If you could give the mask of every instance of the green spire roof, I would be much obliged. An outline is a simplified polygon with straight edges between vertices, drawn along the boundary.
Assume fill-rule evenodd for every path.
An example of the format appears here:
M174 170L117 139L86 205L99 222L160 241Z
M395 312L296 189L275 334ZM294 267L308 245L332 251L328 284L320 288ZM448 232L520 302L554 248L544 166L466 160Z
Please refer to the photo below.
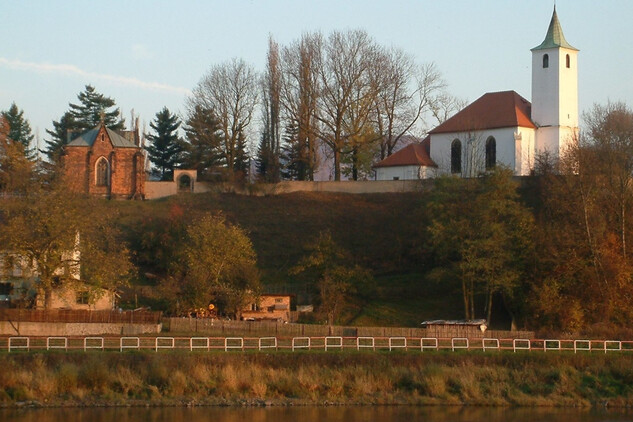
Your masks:
M566 40L564 36L562 28L558 19L556 11L556 7L554 5L554 9L550 24L545 38L543 42L538 46L532 49L532 51L539 50L561 47L578 51L575 47L571 46Z

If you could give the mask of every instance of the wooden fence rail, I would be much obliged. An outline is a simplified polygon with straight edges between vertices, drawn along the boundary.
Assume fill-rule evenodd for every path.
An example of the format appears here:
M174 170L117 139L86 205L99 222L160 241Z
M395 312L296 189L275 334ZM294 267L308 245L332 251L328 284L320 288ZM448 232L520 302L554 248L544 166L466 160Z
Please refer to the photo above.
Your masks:
M139 324L159 324L161 321L162 312L138 311L123 311L73 310L36 310L14 309L0 309L0 321L23 322L69 323L116 323Z
M201 333L217 336L231 335L258 336L301 337L335 336L350 337L444 337L448 338L455 337L482 338L486 337L509 338L534 338L534 332L526 331L508 331L488 330L482 333L478 328L472 329L456 328L452 331L446 330L439 334L434 329L398 327L355 327L318 325L310 324L283 323L264 321L229 321L213 319L181 318L162 318L163 327L170 332L179 333Z

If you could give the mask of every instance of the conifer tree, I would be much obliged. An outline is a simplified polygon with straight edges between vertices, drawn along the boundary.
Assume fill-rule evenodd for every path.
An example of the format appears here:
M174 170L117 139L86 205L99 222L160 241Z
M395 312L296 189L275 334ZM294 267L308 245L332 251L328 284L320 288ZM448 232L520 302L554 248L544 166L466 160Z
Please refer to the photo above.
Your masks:
M50 162L54 163L58 163L64 146L68 143L71 136L78 131L78 126L74 118L71 113L67 111L58 121L53 121L53 130L46 129L46 133L50 135L51 139L46 141L46 148L43 152L47 155Z
M70 109L63 114L59 121L53 121L53 130L46 130L51 139L46 141L47 146L45 152L51 162L57 163L63 148L67 144L75 137L87 130L94 128L103 120L106 126L111 129L118 130L124 129L124 120L118 117L120 113L119 108L112 109L115 105L115 101L97 92L94 87L90 85L86 85L85 90L78 94L79 104L69 104Z
M78 94L79 104L69 104L70 108L70 113L72 114L80 129L88 130L94 128L100 123L102 119L107 127L114 130L120 130L124 129L124 120L119 118L120 112L119 108L112 109L115 105L115 101L111 98L97 92L94 87L90 85L86 85L84 91Z
M240 173L246 177L250 174L250 157L247 150L246 138L241 130L238 135L235 154L235 159L233 169L235 173Z
M162 110L157 113L155 119L150 125L154 132L153 134L148 134L147 138L151 143L146 149L148 153L150 160L160 174L162 180L170 180L173 175L173 168L180 164L183 145L177 133L181 123L176 115L172 114L166 106Z
M28 120L24 118L24 112L18 108L16 104L12 103L9 110L1 112L8 124L9 128L8 138L15 142L22 144L25 156L27 158L31 160L34 159L35 153L34 155L35 150L30 145L34 138Z
M184 127L186 138L182 155L182 165L188 168L195 168L198 172L199 179L204 179L208 174L211 168L221 164L222 158L222 154L221 147L223 142L219 122L212 110L196 105L188 118Z

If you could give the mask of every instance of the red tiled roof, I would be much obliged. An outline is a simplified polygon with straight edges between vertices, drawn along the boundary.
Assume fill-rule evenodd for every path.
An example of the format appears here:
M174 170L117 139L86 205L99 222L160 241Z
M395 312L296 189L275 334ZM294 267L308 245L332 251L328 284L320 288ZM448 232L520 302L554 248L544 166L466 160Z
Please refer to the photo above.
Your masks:
M429 132L432 134L438 133L461 132L508 127L519 127L536 128L535 124L531 121L531 103L522 97L514 91L492 92L485 94L437 127Z
M430 157L430 136L428 136L420 143L413 143L396 152L373 166L374 168L381 167L408 166L413 166L415 165L431 167L437 167L437 166Z

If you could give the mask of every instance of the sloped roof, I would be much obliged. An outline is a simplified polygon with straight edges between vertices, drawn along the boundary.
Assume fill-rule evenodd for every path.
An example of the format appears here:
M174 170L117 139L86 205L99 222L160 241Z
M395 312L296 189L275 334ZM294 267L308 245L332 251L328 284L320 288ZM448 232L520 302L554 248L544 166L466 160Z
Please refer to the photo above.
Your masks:
M433 134L442 133L476 131L480 130L509 127L519 127L536 128L536 126L531 119L531 103L514 91L504 91L485 94L437 127L428 133Z
M575 47L571 46L566 40L564 36L562 28L558 19L556 11L556 7L554 5L554 10L546 36L543 42L538 46L532 49L532 51L539 50L561 47L578 51Z
M410 166L416 166L437 167L437 166L430 157L430 136L428 136L420 143L413 143L396 152L373 166L374 168L381 167Z
M68 146L75 146L90 147L94 144L100 129L100 125L94 128L83 133L68 144ZM106 127L105 129L114 147L131 148L138 148L135 144L118 133Z

